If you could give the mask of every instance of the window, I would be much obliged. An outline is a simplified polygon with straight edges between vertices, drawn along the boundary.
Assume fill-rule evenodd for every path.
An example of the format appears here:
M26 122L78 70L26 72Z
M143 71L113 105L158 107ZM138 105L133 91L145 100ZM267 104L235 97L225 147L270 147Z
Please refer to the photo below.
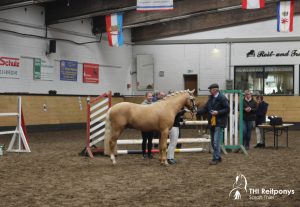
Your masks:
M235 66L235 89L244 90L248 89L252 91L256 94L275 95L294 95L294 66Z
M236 67L235 70L235 89L242 90L242 91L247 90L256 91L260 94L263 90L263 86L264 68L262 67Z
M269 67L265 67L265 81L264 85L265 91L264 89L264 94L277 94L292 95L294 92L293 86L294 88L293 78L294 70L293 66L275 66L277 67L267 66Z

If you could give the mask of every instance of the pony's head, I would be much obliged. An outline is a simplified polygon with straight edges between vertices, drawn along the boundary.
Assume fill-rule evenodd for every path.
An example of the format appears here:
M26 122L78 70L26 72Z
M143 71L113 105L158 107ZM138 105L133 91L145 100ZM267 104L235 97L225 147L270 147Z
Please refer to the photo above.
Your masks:
M184 92L188 93L189 97L187 103L186 101L185 107L186 107L191 111L195 113L197 112L197 106L196 108L194 93L195 89L191 91L189 89Z

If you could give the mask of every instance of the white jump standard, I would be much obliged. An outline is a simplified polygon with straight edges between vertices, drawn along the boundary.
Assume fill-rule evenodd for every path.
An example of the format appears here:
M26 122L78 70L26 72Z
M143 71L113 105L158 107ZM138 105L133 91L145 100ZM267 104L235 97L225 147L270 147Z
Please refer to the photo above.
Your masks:
M240 110L238 109L243 109L243 94L241 90L225 90L223 91L229 102L230 111L229 112L229 126L228 124L229 129L227 128L224 129L224 135L223 144L221 145L223 153L227 154L226 149L240 149L247 155L248 155L247 150L244 148L243 143L243 110L238 111Z
M22 121L22 115L21 98L19 95L18 100L18 112L8 113L0 113L0 117L7 117L16 116L17 120L17 125L15 130L13 131L4 131L0 132L0 135L9 134L13 134L13 135L7 150L9 152L31 152L25 135L24 133Z

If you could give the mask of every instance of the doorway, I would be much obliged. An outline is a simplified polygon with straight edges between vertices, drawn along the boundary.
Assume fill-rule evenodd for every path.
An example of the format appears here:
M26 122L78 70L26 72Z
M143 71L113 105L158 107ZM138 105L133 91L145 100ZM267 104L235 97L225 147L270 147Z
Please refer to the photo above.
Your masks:
M198 76L194 74L190 75L185 74L183 75L184 79L184 88L185 90L190 89L188 90L193 90L195 89L194 95L197 96L198 94Z

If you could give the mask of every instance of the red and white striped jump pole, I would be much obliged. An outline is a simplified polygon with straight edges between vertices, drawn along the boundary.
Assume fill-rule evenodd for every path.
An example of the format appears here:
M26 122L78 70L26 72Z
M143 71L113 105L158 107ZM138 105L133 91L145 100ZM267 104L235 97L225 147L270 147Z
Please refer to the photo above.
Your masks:
M90 100L88 96L87 103L87 122L86 139L86 143L85 152L92 158L94 158L93 153L99 152L103 152L103 149L95 147L95 145L99 142L104 140L105 126L106 111L112 106L112 95L110 90L109 92L101 95L95 98Z

